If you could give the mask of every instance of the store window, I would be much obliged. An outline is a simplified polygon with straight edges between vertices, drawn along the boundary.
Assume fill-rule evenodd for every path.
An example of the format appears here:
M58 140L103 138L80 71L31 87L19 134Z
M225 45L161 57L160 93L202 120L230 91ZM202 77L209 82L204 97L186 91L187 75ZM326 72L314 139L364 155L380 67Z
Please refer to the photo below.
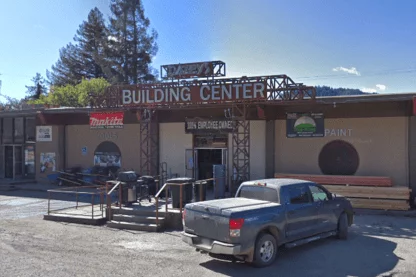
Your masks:
M3 121L3 127L2 138L3 144L12 144L13 142L13 118L4 118Z
M23 143L24 141L24 118L22 117L18 118L14 118L14 141L12 142L17 143Z
M94 152L94 166L111 167L121 167L121 153L119 148L115 143L108 141L104 141L98 145Z
M25 167L25 175L31 177L35 175L35 146L33 145L26 145L25 148L25 154L24 152L25 159L24 163Z
M25 120L25 138L26 142L35 142L36 140L36 122L34 117L27 117Z

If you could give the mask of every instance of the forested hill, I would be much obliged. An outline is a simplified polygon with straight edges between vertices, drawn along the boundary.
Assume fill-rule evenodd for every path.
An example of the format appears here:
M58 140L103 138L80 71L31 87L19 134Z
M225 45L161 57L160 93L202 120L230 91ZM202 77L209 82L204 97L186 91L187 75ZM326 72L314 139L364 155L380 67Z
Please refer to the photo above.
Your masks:
M316 90L317 96L334 96L353 95L360 95L377 94L375 93L366 93L358 89L342 88L334 88L327 86L315 86Z

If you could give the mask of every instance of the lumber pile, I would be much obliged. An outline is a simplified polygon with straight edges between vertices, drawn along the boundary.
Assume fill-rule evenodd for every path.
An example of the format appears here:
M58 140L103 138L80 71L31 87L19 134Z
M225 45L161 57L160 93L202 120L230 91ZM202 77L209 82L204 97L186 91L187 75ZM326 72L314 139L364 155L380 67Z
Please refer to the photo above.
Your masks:
M305 180L317 183L323 185L326 189L332 193L344 196L348 198L354 208L388 210L409 210L410 208L409 202L411 189L404 187L394 187L390 177L366 176L352 176L320 175L294 174L286 174L276 173L274 178L288 178Z

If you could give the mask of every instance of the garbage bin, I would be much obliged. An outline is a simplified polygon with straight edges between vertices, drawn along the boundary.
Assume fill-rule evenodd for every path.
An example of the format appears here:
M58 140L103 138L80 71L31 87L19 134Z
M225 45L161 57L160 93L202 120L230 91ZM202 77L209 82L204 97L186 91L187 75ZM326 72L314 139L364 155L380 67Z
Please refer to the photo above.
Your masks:
M183 208L186 204L191 202L192 198L192 190L193 192L192 185L195 179L184 177L180 178L176 178L170 179L166 181L167 183L184 184L182 187L183 191L182 198L182 206ZM180 188L181 186L177 185L172 185L174 186L170 186L171 192L172 204L173 208L180 208Z
M153 176L142 176L138 179L141 180L142 180L144 185L147 185L148 189L148 194L152 196L155 196L157 192L156 189L156 184L155 180Z
M206 200L207 188L207 182L205 181L198 181L194 183L194 191L193 189L194 194L194 198L193 198L195 202L204 201ZM201 189L202 187L202 199L201 196L201 192L200 194Z
M137 201L137 176L135 172L133 171L127 171L123 172L120 172L118 175L117 180L121 182L122 182L122 204L127 205Z

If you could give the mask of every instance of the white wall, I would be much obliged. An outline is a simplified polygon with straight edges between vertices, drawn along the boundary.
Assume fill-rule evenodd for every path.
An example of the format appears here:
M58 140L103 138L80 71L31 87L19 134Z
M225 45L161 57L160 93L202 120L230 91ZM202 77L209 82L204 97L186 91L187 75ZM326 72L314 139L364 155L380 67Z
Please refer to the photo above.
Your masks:
M182 177L185 176L185 149L192 149L192 134L185 134L185 123L160 123L159 126L160 137L159 139L160 162L166 162L167 166L168 176L171 172L173 174L177 174Z

